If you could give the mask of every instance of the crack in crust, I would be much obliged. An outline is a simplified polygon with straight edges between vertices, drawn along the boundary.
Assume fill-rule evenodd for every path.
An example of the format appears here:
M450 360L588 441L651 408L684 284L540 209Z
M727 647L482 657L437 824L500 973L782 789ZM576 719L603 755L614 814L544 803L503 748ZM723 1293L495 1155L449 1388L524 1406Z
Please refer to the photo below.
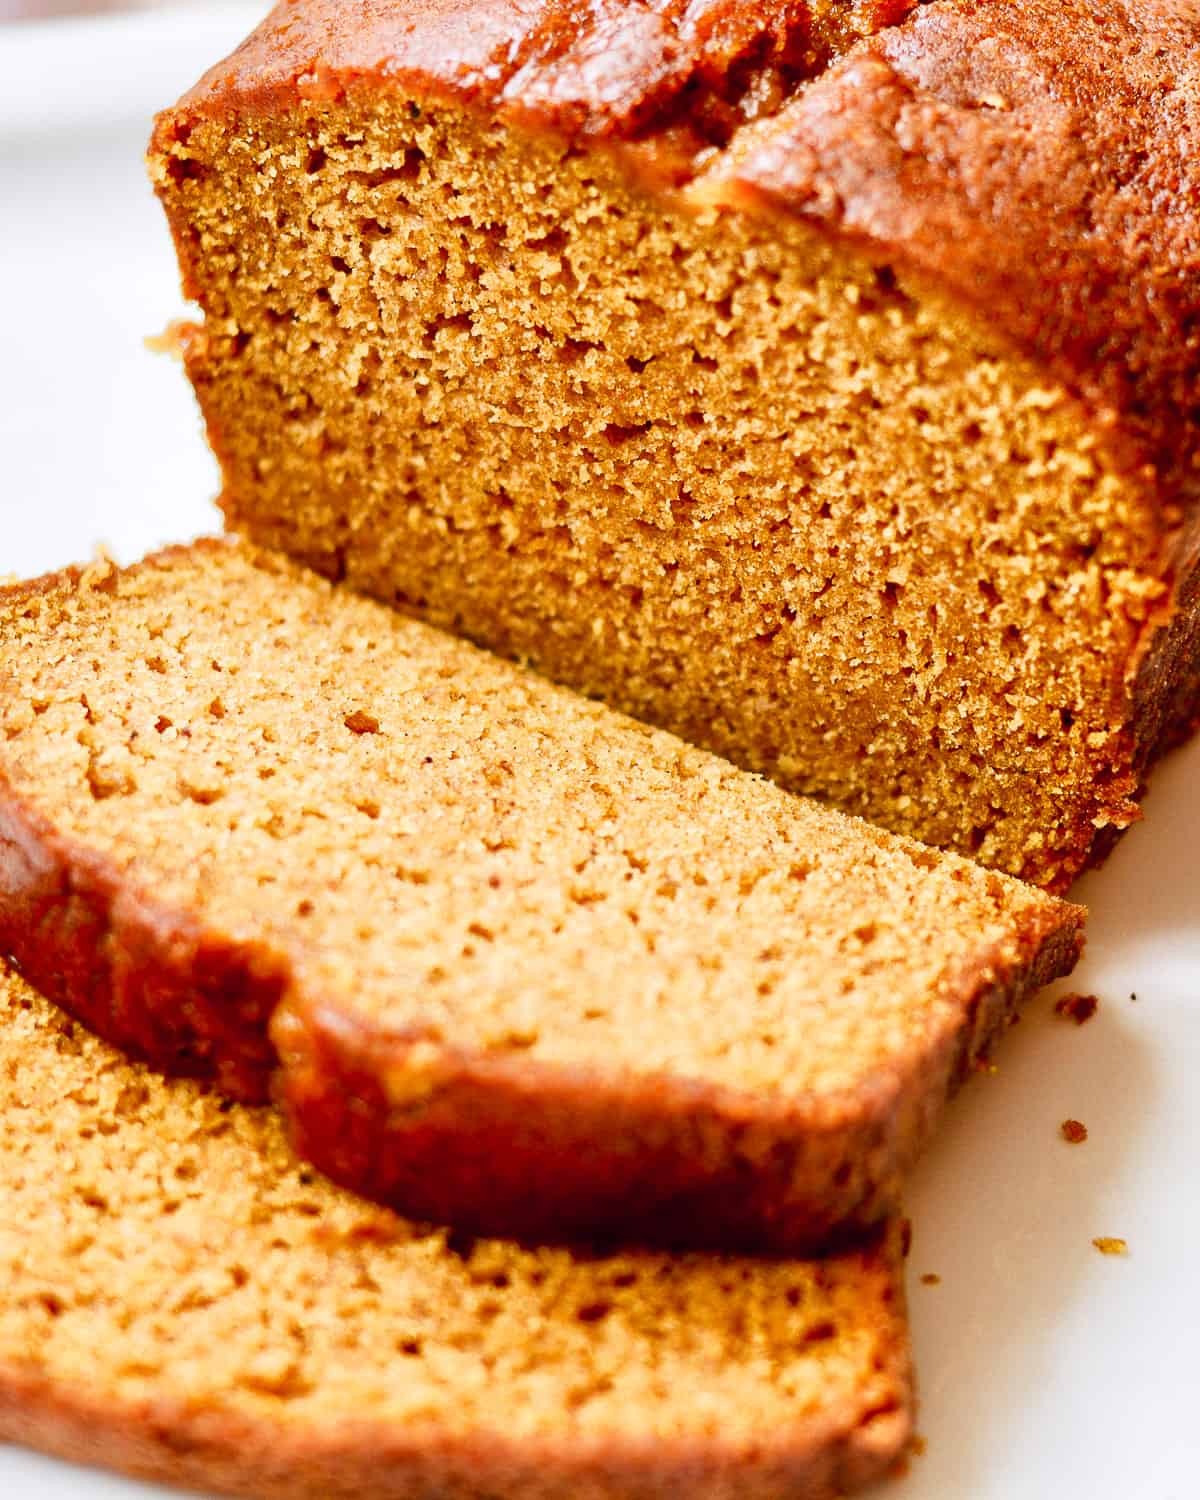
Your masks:
M768 117L859 40L901 22L922 0L787 0L766 8L755 0L549 0L536 4L472 0L369 0L348 20L327 4L280 5L227 63L212 69L184 103L217 102L228 89L246 101L293 90L309 100L331 102L378 69L394 83L419 81L518 122L595 140L652 143L657 172L684 180L714 147L723 147L744 123Z

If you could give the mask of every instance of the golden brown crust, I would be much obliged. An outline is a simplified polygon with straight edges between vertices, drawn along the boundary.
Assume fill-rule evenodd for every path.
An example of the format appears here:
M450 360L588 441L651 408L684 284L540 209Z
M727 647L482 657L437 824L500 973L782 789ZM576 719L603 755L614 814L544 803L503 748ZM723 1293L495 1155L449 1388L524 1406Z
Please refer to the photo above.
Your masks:
M898 21L917 0L788 0L765 8L755 0L661 0L652 4L615 0L543 0L530 6L510 0L371 0L353 9L319 0L302 6L280 5L229 59L213 68L181 102L177 124L193 112L272 108L299 98L321 103L363 86L393 86L470 103L515 121L605 141L653 140L683 162L769 108L860 36ZM176 128L165 116L159 130Z
M282 1090L303 1151L339 1181L414 1214L512 1235L556 1237L623 1232L650 1240L795 1249L877 1223L896 1203L902 1179L931 1134L946 1097L1027 993L1074 966L1082 944L1082 912L955 862L938 890L945 921L958 892L971 892L1000 942L981 944L974 927L948 950L962 971L937 979L937 993L900 994L890 1007L903 1034L877 1066L874 1053L856 1051L843 1084L760 1093L742 1072L723 1084L699 1062L657 1070L600 1054L586 1065L457 1043L421 1024L422 992L406 1002L407 1032L359 1010L351 952L337 993L305 973L305 939L288 904L295 944L257 942L253 920L234 938L223 919L162 899L147 883L163 863L155 845L147 846L142 876L123 873L104 849L103 814L90 842L56 826L52 785L20 793L0 774L0 951L13 954L27 974L97 1032L169 1072L199 1073L241 1098L261 1098L273 1056L265 1031L282 998L274 1034L283 1062ZM328 586L248 549L202 547L153 559L130 576L158 573L194 610L201 570L223 556L237 569L225 588L246 587L248 574L262 571L273 605L292 588L310 603L338 597ZM886 836L827 816L804 835L814 859L824 838L839 880L849 879L838 839L851 839L855 859L869 861ZM374 605L355 602L346 635L386 629L424 639L423 630ZM896 878L921 888L941 861L924 851L889 843L880 855L900 860ZM601 730L631 751L645 772L643 734L613 715ZM22 736L16 717L35 691L8 682L15 746ZM0 596L11 609L55 588L45 582ZM459 684L481 659L467 646L453 646ZM544 686L535 690L567 721L574 701ZM494 691L518 675L507 665L487 663ZM788 818L806 813L766 787L762 794ZM76 570L59 579L66 598L74 598L82 577ZM402 782L376 788L380 800L411 795ZM552 821L524 836L563 837ZM118 700L94 692L102 719ZM224 632L233 598L226 591L218 616ZM135 631L128 655L137 660L147 645ZM225 858L238 855L222 821ZM551 1011L534 1006L541 1023L553 1032ZM68 821L69 776L58 817ZM521 968L520 940L508 958ZM248 813L264 811L257 790Z
M130 883L108 858L56 832L45 817L27 807L0 774L0 954L15 956L27 978L95 1031L133 1056L150 1060L174 1074L211 1079L234 1098L255 1103L266 1099L276 1058L266 1036L266 1026L284 990L284 976L277 962L263 950L207 932L187 913L165 908Z
M444 1500L477 1500L482 1492L509 1500L672 1500L682 1492L701 1500L833 1500L886 1477L904 1453L912 1426L912 1409L897 1396L881 1408L867 1403L825 1422L808 1422L794 1447L751 1456L653 1440L639 1446L581 1442L519 1445L490 1432L474 1443L412 1435L346 1414L334 1424L303 1436L221 1410L199 1409L182 1399L145 1401L131 1410L80 1384L68 1387L0 1361L0 1439L81 1464L115 1470L132 1477L253 1500L409 1500L416 1494ZM889 1366L875 1373L877 1383L904 1393L912 1387L911 1361L905 1343L895 1341Z
M942 1107L1014 1019L1026 997L1074 967L1082 948L1081 925L1030 920L1014 953L977 956L958 978L953 1021L845 1095L771 1100L672 1077L630 1077L623 1085L605 1068L546 1066L530 1060L463 1054L418 1034L408 1038L376 1028L330 1003L294 997L277 1013L272 1029L283 1062L277 1085L298 1151L332 1179L368 1197L425 1218L531 1241L623 1235L648 1243L783 1252L850 1241L895 1209L904 1181L941 1118Z
M0 765L0 957L14 957L31 984L133 1058L149 1059L177 1076L211 1080L232 1097L254 1104L267 1099L276 1059L265 1030L284 988L284 975L270 955L248 945L214 940L186 913L169 909L127 878L108 857L61 833L11 785ZM0 588L0 597L12 606L86 584L104 589L115 576L114 565L104 561L67 568ZM155 556L159 561L188 555L219 556L231 542L206 536L190 544L165 547ZM0 656L0 694L13 692L13 682Z
M109 858L62 833L10 785L0 765L0 955L15 956L29 982L133 1057L148 1059L178 1075L212 1079L234 1098L256 1103L267 1098L275 1057L265 1029L282 993L285 976L267 952L206 934L189 914L166 908L128 879ZM76 587L94 568L74 567L0 590L4 600L14 603ZM162 560L192 552L217 554L229 544L206 538L188 548L171 547L157 555ZM0 693L13 691L0 659Z
M1130 736L1133 746L1131 758L1137 773L1143 776L1159 757L1187 739L1200 723L1200 509L1196 510L1178 540L1173 572L1175 580L1171 614L1165 626L1156 632L1147 632L1129 674L1132 717Z

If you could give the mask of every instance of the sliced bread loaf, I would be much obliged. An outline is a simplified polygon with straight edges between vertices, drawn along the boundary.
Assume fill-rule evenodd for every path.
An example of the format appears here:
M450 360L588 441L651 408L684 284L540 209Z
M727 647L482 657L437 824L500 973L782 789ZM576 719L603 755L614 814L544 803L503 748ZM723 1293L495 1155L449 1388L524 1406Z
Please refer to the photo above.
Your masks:
M230 526L807 793L1059 890L1131 823L1147 764L1200 713L1200 338L1200 21L1194 0L637 0L288 1L158 124L150 162L203 323L186 341L187 362L221 466Z
M474 1229L540 1237L622 1232L658 1242L795 1248L877 1222L895 1207L902 1179L954 1086L1028 990L1070 968L1080 948L1081 912L1041 893L804 802L726 763L265 554L219 542L173 551L125 572L103 563L0 594L0 941L36 983L106 1037L170 1070L212 1076L238 1097L262 1098L279 1051L282 1089L300 1150L337 1180L413 1214Z
M273 1112L229 1104L187 1082L166 1083L97 1041L6 971L0 977L0 1439L182 1485L267 1500L415 1499L494 1500L824 1500L883 1473L908 1440L912 1400L897 1232L868 1249L823 1262L525 1250L407 1223L332 1188L290 1155Z

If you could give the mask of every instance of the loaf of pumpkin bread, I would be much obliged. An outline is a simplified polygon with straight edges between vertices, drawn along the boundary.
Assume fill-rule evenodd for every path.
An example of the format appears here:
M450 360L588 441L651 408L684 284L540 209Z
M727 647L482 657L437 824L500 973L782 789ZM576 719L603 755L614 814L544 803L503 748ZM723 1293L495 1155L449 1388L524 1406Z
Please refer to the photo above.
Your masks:
M883 1473L907 1445L913 1400L897 1229L867 1248L822 1262L517 1248L404 1221L332 1188L290 1155L273 1111L231 1105L185 1081L165 1082L96 1040L7 971L0 973L0 1442L15 1441L83 1462L255 1500L411 1500L418 1495L460 1500L662 1500L684 1494L696 1500L828 1500Z
M771 5L762 0L421 0L289 0L157 125L150 163L203 324L185 336L186 359L224 474L223 503L232 527L772 777L889 826L1059 890L1133 819L1147 765L1194 722L1200 686L1200 9L1193 0L831 0Z
M124 572L105 562L0 593L0 951L16 954L32 981L110 1040L170 1071L209 1076L238 1098L263 1098L274 1067L299 1150L339 1181L421 1218L536 1238L619 1234L667 1243L794 1249L873 1225L895 1209L902 1180L953 1088L1030 990L1069 969L1079 952L1082 912L1054 898L788 795L774 785L270 555L220 540L169 552Z

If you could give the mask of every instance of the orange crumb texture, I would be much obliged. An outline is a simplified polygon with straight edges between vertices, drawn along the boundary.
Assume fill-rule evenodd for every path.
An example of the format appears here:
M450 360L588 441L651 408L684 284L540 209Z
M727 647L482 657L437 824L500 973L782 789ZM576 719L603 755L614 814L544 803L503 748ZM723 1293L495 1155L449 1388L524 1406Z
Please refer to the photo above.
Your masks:
M1084 1142L1088 1139L1088 1129L1082 1122L1072 1119L1065 1119L1061 1125L1061 1134L1069 1143L1076 1144Z
M1055 1013L1067 1020L1074 1020L1078 1025L1082 1025L1094 1016L1099 1007L1099 999L1095 995L1072 993L1061 998L1055 1005Z
M1128 1254L1128 1246L1125 1239L1113 1237L1097 1237L1092 1240L1093 1246L1103 1254L1110 1256L1123 1256Z

